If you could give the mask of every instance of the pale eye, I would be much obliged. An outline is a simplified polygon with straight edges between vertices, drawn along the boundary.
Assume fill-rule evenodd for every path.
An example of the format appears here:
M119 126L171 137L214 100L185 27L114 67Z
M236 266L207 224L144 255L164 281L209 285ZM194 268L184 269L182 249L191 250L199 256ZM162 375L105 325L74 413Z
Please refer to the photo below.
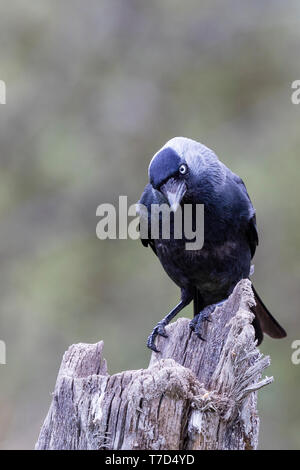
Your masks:
M181 164L179 168L179 173L183 175L187 173L187 169L188 169L186 164Z

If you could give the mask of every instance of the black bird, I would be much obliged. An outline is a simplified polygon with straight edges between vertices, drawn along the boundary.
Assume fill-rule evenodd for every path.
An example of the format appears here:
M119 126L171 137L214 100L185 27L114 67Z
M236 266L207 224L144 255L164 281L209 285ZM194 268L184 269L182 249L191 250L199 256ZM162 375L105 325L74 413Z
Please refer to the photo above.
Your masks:
M151 220L151 205L168 204L174 212L171 218L171 234L169 238L162 238L161 227L158 238L153 238L149 227L147 234L141 234L141 240L144 246L150 246L159 259L164 269L170 277L181 289L181 300L177 306L157 324L147 342L149 348L156 351L155 340L157 334L166 337L165 326L186 306L194 300L194 317L189 326L201 340L201 322L207 319L217 305L227 298L241 279L250 277L251 260L255 253L258 240L255 212L243 181L220 161L213 151L200 143L184 137L176 137L167 142L153 157L149 166L149 181L138 203L146 206L149 225ZM186 250L187 238L178 239L174 237L174 214L180 205L183 214L187 203L194 207L198 204L204 204L204 242L201 249L193 250ZM263 331L274 338L283 338L287 334L270 313L254 289L256 304L254 308L255 318L253 322L258 344L263 340ZM192 221L195 228L195 212L193 212Z

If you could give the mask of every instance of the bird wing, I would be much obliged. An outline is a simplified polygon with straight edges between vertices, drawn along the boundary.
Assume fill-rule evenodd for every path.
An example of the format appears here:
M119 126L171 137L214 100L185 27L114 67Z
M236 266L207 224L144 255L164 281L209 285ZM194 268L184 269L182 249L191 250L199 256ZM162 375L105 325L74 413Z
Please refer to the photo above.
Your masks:
M263 338L263 332L274 338L282 338L286 336L286 332L271 314L263 302L252 284L252 287L256 304L253 308L253 312L255 316L253 323L258 341L259 345ZM252 204L246 188L241 178L236 175L235 181L238 183L239 187L247 201L249 212L249 218L246 230L246 235L248 240L252 258L254 255L259 241L258 236L255 211Z
M250 248L251 253L251 257L252 259L255 253L256 249L256 248L259 242L257 229L256 222L256 215L254 214L249 221L248 228L246 232Z
M256 248L259 243L258 232L257 230L255 210L253 206L245 185L242 179L238 176L234 174L234 179L238 186L241 194L241 196L246 204L248 212L247 216L248 220L246 227L246 237L247 237L251 253L251 259L255 255Z

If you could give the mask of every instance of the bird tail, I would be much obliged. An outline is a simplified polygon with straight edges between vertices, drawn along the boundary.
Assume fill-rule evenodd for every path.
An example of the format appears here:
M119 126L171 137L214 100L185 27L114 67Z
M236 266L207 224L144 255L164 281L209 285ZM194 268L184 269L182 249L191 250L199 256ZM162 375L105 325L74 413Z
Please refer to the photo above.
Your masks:
M287 336L286 332L275 319L271 314L262 301L252 284L252 288L254 293L256 305L253 308L253 313L255 314L255 318L253 324L255 331L256 337L259 345L262 341L264 332L273 338L282 338Z

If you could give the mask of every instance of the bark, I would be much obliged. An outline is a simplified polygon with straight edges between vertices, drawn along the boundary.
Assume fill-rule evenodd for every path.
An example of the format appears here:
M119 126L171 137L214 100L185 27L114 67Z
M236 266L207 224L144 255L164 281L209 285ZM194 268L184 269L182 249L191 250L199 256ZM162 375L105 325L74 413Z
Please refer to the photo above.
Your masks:
M251 323L253 318L251 307L255 304L250 280L241 280L227 301L221 306L217 307L211 316L211 322L205 322L203 334L207 341L200 341L189 328L189 319L181 318L167 327L168 338L159 338L157 343L160 353L152 353L148 369L126 371L110 376L107 372L106 362L102 355L103 343L72 345L64 355L57 380L50 409L41 430L36 449L143 449L151 450L226 449L256 449L258 444L259 417L257 411L257 390L272 382L273 378L261 378L262 371L270 364L269 357L263 356L257 348Z

